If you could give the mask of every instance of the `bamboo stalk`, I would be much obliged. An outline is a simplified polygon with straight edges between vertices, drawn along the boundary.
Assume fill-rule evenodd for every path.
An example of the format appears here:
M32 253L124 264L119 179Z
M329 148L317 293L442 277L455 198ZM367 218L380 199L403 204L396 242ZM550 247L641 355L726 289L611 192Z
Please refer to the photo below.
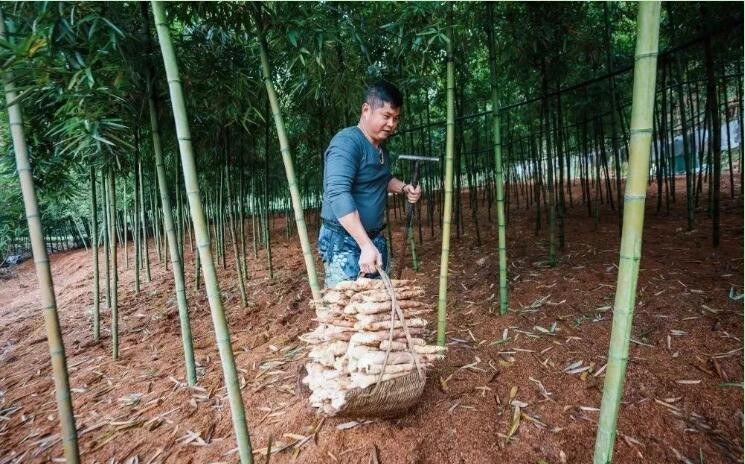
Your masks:
M110 166L107 170L107 186L109 201L109 238L111 269L111 338L112 348L112 357L114 360L118 359L119 352L118 339L118 265L116 227L117 223L116 206L115 179L113 169Z
M712 225L712 243L715 248L719 246L720 242L720 191L721 169L721 128L716 81L714 74L713 52L712 51L711 41L708 37L704 43L706 75L707 75L707 84L706 88L707 94L707 109L710 116L711 125L710 138L711 149L710 152L710 168L712 171L712 179L709 188L711 195ZM703 5L701 5L702 14L705 10Z
M106 264L105 272L106 288L106 304L108 308L111 308L111 281L110 276L111 272L110 257L109 213L109 196L108 189L106 186L106 177L104 172L102 169L101 176L101 185L104 201L102 214L104 219L102 232L104 241L104 252Z
M141 232L139 218L140 218L139 209L142 207L139 203L139 178L137 172L137 167L139 162L140 152L139 125L135 131L135 158L133 178L134 178L133 204L133 230L135 254L135 293L140 294L140 269L142 256L141 249Z
M154 97L157 93L155 89L155 84L151 81L152 71L148 65L148 70L146 75L148 95L148 108L150 119L153 148L158 186L160 195L166 233L172 265L177 306L179 317L185 365L187 384L191 386L196 384L196 370L191 330L184 277L182 256L179 250L179 243L173 218L171 205L162 153L160 128L158 117L159 113ZM147 11L146 4L141 4L143 19L147 20ZM146 28L148 48L150 51L150 31Z
M496 211L498 231L499 277L500 314L506 314L508 310L507 256L506 247L506 225L505 220L502 154L501 125L497 87L497 69L493 19L493 4L489 2L488 7L489 23L488 32L491 80L492 122L492 130L494 147L495 181Z
M230 337L230 331L224 311L215 268L208 239L206 218L200 195L195 162L186 108L180 80L177 61L166 19L163 4L157 1L152 1L153 13L164 62L172 105L184 176L184 183L190 208L198 250L201 257L202 269L217 342L222 364L224 379L229 399L234 430L241 463L253 463L252 450Z
M95 170L92 165L90 168L90 176L91 220L91 247L93 266L93 339L97 342L100 337L100 287L98 249L97 212L96 179Z
M443 219L442 230L442 244L439 283L438 302L438 317L437 342L439 346L444 346L446 341L447 295L447 285L452 214L453 192L453 172L455 124L455 87L452 27L453 23L453 5L450 3L449 26L450 37L447 43L447 63L446 67L447 77L447 109L445 166Z
M646 190L649 173L650 150L652 131L659 29L660 1L639 3L634 76L632 114L630 128L631 136L629 158L629 171L624 198L625 203L614 311L607 367L595 446L594 464L611 463L616 433L616 423L623 390L635 301L638 273L640 264Z
M227 197L227 203L229 219L228 225L230 237L232 242L234 257L236 268L237 279L241 296L242 307L247 307L248 303L247 294L244 281L245 279L241 265L241 261L239 251L239 244L237 240L235 229L236 227L233 209L233 204L231 196L230 181L227 163L226 163L224 168L226 177Z
M146 282L151 282L150 255L149 251L146 216L145 212L144 191L144 187L142 171L142 162L139 158L137 167L138 171L139 183L140 213L141 230L143 250L143 256L145 264L146 278Z
M275 124L281 152L289 187L297 230L300 241L311 291L314 299L320 301L321 297L320 288L313 255L303 214L300 193L297 182L288 140L277 97L271 78L271 71L268 58L267 44L264 34L259 8L253 11L257 29L263 77Z
M69 384L66 358L57 309L50 263L43 237L43 228L30 163L23 125L23 120L12 72L7 70L4 74L4 87L8 113L8 118L15 156L17 170L21 187L35 268L39 285L41 304L51 360L65 461L70 464L77 464L80 460L74 414ZM0 8L0 37L3 41L7 40L4 14Z
M125 261L125 269L129 268L128 240L128 225L127 184L126 176L123 180L123 210L122 223L123 241L123 245Z
M178 248L178 241L171 212L171 205L169 196L160 140L160 133L156 106L151 92L148 98L153 144L157 176L171 261L182 340L187 382L190 386L196 384L196 371L192 339L182 261Z

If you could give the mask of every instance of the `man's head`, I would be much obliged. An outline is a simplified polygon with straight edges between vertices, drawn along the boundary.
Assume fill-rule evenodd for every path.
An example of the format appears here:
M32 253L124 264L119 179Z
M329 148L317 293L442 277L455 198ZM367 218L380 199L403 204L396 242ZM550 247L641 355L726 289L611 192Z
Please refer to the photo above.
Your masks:
M401 92L392 84L382 80L374 83L367 88L365 94L365 101L363 102L359 124L367 136L371 138L373 143L377 145L389 138L394 132L398 124L401 109L403 102L403 98Z

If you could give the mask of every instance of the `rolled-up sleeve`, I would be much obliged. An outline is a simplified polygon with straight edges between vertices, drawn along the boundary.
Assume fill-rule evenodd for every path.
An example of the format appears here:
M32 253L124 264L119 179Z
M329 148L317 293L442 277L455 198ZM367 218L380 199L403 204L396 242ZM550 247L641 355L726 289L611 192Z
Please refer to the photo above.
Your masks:
M326 180L326 197L332 212L337 219L355 211L357 208L352 195L352 188L358 166L358 161L355 156L353 150L347 149L340 143L333 143L327 148L325 172Z

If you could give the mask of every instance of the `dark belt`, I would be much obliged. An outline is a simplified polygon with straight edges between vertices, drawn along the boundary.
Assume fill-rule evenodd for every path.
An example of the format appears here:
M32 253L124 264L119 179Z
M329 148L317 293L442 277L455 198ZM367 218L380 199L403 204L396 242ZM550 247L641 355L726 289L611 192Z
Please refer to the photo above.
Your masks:
M331 230L344 233L348 235L350 234L348 232L341 224L322 219L323 226ZM373 239L379 235L386 227L386 224L384 224L379 228L373 229L369 231L365 230L369 238Z

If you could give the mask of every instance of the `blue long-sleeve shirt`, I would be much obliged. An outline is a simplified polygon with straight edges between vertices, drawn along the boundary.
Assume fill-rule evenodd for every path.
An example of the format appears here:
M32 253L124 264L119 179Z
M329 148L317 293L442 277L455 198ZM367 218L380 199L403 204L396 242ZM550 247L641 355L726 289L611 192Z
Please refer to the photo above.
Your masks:
M338 224L338 219L357 210L362 224L367 232L379 229L384 225L388 182L391 178L390 163L387 154L373 146L358 127L352 126L341 130L334 136L324 154L324 171L323 182L324 194L321 215L324 220Z

